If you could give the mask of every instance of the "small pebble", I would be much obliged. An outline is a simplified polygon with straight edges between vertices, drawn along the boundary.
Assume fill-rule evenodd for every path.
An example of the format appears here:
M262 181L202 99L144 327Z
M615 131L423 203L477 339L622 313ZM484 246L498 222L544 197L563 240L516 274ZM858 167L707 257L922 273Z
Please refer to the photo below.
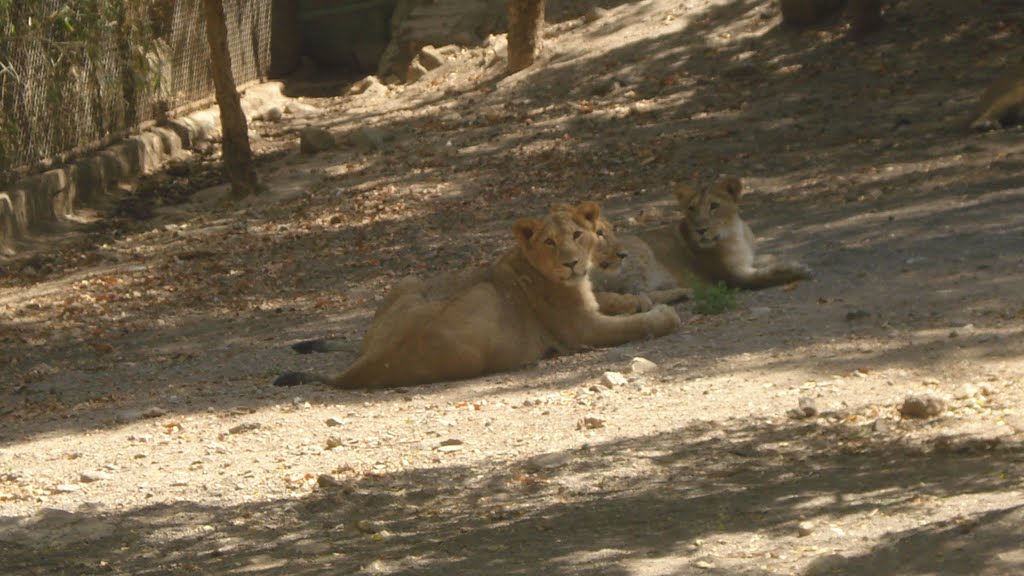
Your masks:
M80 482L89 483L112 479L113 475L108 472L97 470L92 470L90 471L85 471L80 474Z
M358 521L356 524L357 529L362 532L370 534L378 533L384 529L382 522L363 519Z
M230 428L229 427L228 434L238 434L252 431L257 430L261 428L261 424L257 422L250 422L246 423L243 423Z
M797 528L797 532L800 537L805 537L810 535L814 532L815 526L814 522L808 521L803 521L798 524Z
M818 410L814 399L809 397L802 397L798 399L799 408L805 417L812 417L818 415Z

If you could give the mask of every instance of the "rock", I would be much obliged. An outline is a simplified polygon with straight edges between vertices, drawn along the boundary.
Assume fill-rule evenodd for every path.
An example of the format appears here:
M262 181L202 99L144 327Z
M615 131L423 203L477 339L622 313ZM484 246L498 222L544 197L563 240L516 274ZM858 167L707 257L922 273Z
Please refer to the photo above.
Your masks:
M331 417L325 420L325 424L329 427L335 427L342 426L346 423L343 419L336 417Z
M332 476L328 474L320 474L317 478L317 483L318 487L323 488L329 488L338 487L342 485L342 483Z
M1002 419L1004 423L1016 433L1024 433L1024 415L1015 414L1004 415Z
M129 423L142 418L142 411L136 410L124 410L116 413L114 417L115 422L121 424Z
M384 95L388 93L388 88L381 82L377 76L370 75L354 83L348 91L350 95L366 94L371 96L376 95Z
M331 149L335 144L334 136L327 129L316 127L305 127L300 132L300 151L305 154L310 154Z
M787 414L790 418L797 419L803 419L817 416L819 412L813 399L809 397L800 397L798 401L799 407L788 410Z
M546 469L555 469L564 466L573 459L572 454L567 452L555 452L553 453L543 454L529 459L523 464L523 468L526 472L533 473Z
M969 383L962 386L956 394L955 398L961 400L976 398L979 394L979 387Z
M279 122L283 117L283 112L281 108L276 106L272 106L256 116L253 120L261 120L269 122Z
M429 71L429 70L433 70L443 65L445 61L444 56L435 47L428 45L421 49L417 58L422 67Z
M608 11L600 6L590 6L583 16L583 21L586 23L592 23L603 18L607 15Z
M156 418L161 417L167 414L167 411L161 407L153 406L141 412L141 416L145 418Z
M506 35L495 36L490 34L484 42L485 47L490 48L490 57L488 63L489 64L495 60L503 60L507 59L508 44Z
M975 329L973 324L968 323L962 326L952 329L949 334L949 338L955 338L963 336L968 336L974 333Z
M113 475L108 472L97 470L93 470L91 471L85 471L80 473L80 482L89 483L112 479Z
M753 319L765 317L771 314L772 310L770 307L763 306L759 306L750 308L749 313L749 317Z
M818 415L818 411L814 399L807 397L800 397L798 401L799 410L803 413L805 417L812 417Z
M352 144L365 150L374 150L383 148L386 141L392 140L394 137L387 132L379 128L373 127L362 127L352 132L349 137Z
M626 385L628 381L625 376L618 372L608 371L603 373L599 384L607 388L612 388Z
M383 522L363 519L357 522L356 526L359 531L369 534L374 534L384 530Z
M887 433L891 431L891 425L888 419L884 418L877 418L872 424L872 431L876 433L882 434Z
M799 537L805 537L810 535L814 532L815 528L815 524L810 521L800 521L797 527L797 533Z
M332 450L341 446L344 444L344 441L340 438L336 436L329 436L325 443L325 448L328 450Z
M630 366L630 373L639 375L652 373L658 370L659 366L655 363L643 357L636 357L632 359Z
M871 316L871 312L861 309L855 309L847 312L844 318L848 321L852 321L859 320L867 318Z
M588 415L582 419L576 429L596 429L605 427L605 419L596 416Z
M899 409L901 415L905 418L922 419L934 417L945 411L945 402L940 398L930 395L912 395L905 398L904 402Z
M443 441L437 446L436 450L442 452L452 452L457 451L462 449L465 443L459 439L451 438Z
M229 427L228 434L239 434L256 430L260 429L262 425L257 422L249 422L247 423L243 423L230 428Z
M289 114L298 117L305 117L320 114L322 110L312 105L297 101L288 103L283 110Z
M406 74L406 82L411 84L422 78L429 71L417 60L413 60L409 65Z

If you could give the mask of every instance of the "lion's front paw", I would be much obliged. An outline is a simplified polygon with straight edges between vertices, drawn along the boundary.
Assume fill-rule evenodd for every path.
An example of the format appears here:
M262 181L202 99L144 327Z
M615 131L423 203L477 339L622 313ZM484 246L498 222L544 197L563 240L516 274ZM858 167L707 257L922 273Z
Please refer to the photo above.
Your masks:
M679 317L675 309L666 305L660 304L645 313L648 320L651 332L655 335L660 336L665 335L674 331L680 326L681 322Z
M653 308L654 304L651 298L646 294L640 294L636 295L637 303L637 312L645 312L649 311Z

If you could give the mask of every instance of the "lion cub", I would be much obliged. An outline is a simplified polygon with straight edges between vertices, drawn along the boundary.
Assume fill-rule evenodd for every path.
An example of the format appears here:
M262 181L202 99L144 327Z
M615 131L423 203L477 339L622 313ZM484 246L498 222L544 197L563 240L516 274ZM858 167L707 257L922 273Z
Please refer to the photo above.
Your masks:
M274 385L292 385L319 381L337 388L388 388L470 378L497 372L509 371L551 355L569 353L587 348L614 346L675 331L681 321L673 308L658 305L647 312L618 316L600 314L588 274L598 237L594 231L601 207L591 201L569 210L553 210L542 219L521 219L512 226L517 245L489 267L425 282L410 279L399 283L380 306L364 338L360 357L344 372L333 379L306 373L288 373L278 378Z
M709 283L722 282L732 288L759 289L788 283L810 277L810 269L793 261L781 261L770 255L755 255L754 238L750 228L740 217L738 206L743 187L737 178L724 178L712 186L701 191L686 185L677 186L675 196L684 215L679 222L629 235L619 236L619 242L623 251L629 254L617 273L609 274L597 268L592 274L593 287L598 291L639 294L652 293L689 286L692 276Z
M650 310L655 304L669 304L687 299L691 291L665 282L665 288L637 293L595 290L595 296L601 313L609 315L630 314ZM597 275L603 277L613 277L622 273L624 262L630 254L617 235L612 224L602 216L593 221L581 220L583 224L594 231L598 238L593 254L591 278ZM572 212L575 208L567 204L554 204L550 210Z

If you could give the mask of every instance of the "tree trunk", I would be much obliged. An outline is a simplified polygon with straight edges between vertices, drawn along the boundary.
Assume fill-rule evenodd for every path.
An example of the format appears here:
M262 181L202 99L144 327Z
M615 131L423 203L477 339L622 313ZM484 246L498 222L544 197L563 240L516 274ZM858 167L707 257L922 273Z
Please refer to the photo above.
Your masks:
M222 0L204 0L204 9L207 39L210 50L212 72L220 114L223 137L223 158L225 172L232 186L232 196L239 198L258 193L260 185L253 162L247 131L247 122L241 107L231 68L231 58L227 43L227 31Z
M541 30L544 20L545 0L508 0L509 29L508 36L508 73L515 73L532 65L541 49Z

